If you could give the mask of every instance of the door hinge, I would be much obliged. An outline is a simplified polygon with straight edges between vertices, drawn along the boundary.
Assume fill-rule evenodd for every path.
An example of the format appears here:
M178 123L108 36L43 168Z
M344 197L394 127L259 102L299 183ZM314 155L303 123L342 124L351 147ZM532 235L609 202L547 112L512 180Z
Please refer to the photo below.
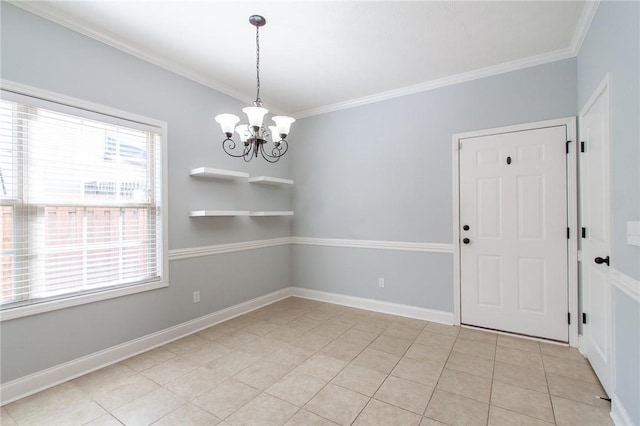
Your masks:
M570 239L570 229L568 226L567 231L567 239Z
M570 150L569 148L569 144L573 141L568 140L570 141L566 141L566 152L568 155Z
M586 233L587 231L585 227L582 227L581 230L581 238L585 239L586 237Z
M571 313L568 313L567 316L568 323L570 326L571 322Z
M587 324L587 314L583 312L582 315L582 324Z
M583 154L585 151L585 142L583 141L581 141L580 146L580 150Z

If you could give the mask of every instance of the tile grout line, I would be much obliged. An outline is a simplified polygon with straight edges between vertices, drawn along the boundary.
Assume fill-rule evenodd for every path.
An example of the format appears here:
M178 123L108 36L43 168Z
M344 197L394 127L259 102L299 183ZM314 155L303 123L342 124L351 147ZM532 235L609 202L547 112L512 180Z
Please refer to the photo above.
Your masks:
M287 419L285 423L289 421L304 409L308 402L312 400L316 396L331 382L328 381L311 397L300 407L296 406L297 410L292 416ZM313 351L312 355L300 364L292 369L287 375L294 371L294 370L314 356L318 354L320 350L321 350L336 339L335 338L330 342L329 342L314 352ZM323 321L322 321L317 325L311 328L312 329L305 330L303 334L297 337L305 335L314 329L330 320L328 319ZM285 401L278 397L274 395L268 394L269 395L287 403L291 404L289 401ZM311 413L329 421L332 421L316 413L310 411ZM294 346L292 342L285 342ZM262 393L266 393L267 388ZM344 367L339 371L341 371L346 367ZM278 382L277 380L274 384ZM307 350L302 348L300 349ZM304 315L301 317L305 317ZM338 372L336 375L340 373ZM307 411L309 410L304 410Z
M97 405L94 407L99 407L103 412L92 420L81 420L86 423L87 422L92 422L101 417L106 415L111 416L113 420L120 424L124 423L112 413L123 407L135 400L146 397L148 395L161 389L168 392L167 396L171 395L176 398L179 404L178 407L163 415L159 418L154 420L154 422L158 422L191 405L201 410L208 415L212 415L216 418L220 418L212 412L198 405L193 404L193 401L203 395L224 383L233 379L236 375L240 374L248 369L257 362L264 361L268 361L276 363L279 362L273 360L280 360L283 366L286 366L286 370L283 368L286 372L282 377L278 377L274 382L262 389L262 384L259 388L254 385L249 384L239 381L237 381L255 390L257 394L223 418L220 420L223 422L243 409L249 404L253 402L260 397L270 397L278 401L291 405L285 412L291 410L292 414L283 422L288 422L303 411L305 411L326 420L333 422L334 421L322 415L316 413L305 408L309 402L316 398L319 393L327 389L327 385L331 384L336 387L358 394L365 398L359 398L365 401L361 409L357 413L350 423L353 424L359 420L367 407L371 404L373 400L386 404L397 409L406 411L422 418L422 420L431 418L426 416L427 411L431 402L432 402L433 396L440 383L444 383L442 380L444 373L444 371L447 367L448 362L450 362L454 354L454 349L457 343L462 342L481 343L487 340L479 338L483 336L476 336L472 335L468 336L462 334L459 326L455 338L451 341L451 345L447 355L441 365L439 372L432 389L433 389L429 398L426 402L425 408L421 415L409 409L404 408L396 404L398 403L403 404L403 399L392 402L388 402L375 398L375 396L390 378L396 378L404 380L411 383L419 384L424 386L424 383L412 380L411 378L405 379L399 376L394 376L393 373L403 359L409 359L413 360L413 358L407 358L406 355L411 348L418 343L433 347L438 346L443 342L439 339L436 340L440 343L428 343L418 342L418 340L423 333L433 331L429 329L430 321L422 321L418 324L413 324L409 322L404 323L401 321L401 317L395 316L391 316L390 320L387 319L381 320L379 324L371 324L372 327L366 328L358 328L360 324L364 325L375 318L359 314L357 310L351 311L351 308L347 308L334 310L330 309L324 309L323 306L331 304L326 304L324 303L310 308L312 309L306 309L296 308L296 304L292 303L290 304L284 304L269 311L264 311L261 316L265 318L253 317L252 316L253 324L259 324L265 322L271 324L271 318L281 321L287 318L294 318L284 323L272 323L278 327L269 332L272 332L285 327L292 327L292 325L297 319L306 318L306 315L313 315L313 313L317 311L316 318L325 318L321 320L310 318L315 322L309 322L304 325L315 325L311 328L306 330L300 335L289 341L272 338L268 337L269 333L261 334L247 331L246 327L250 327L252 324L246 325L245 328L239 328L227 326L235 332L235 331L253 334L254 338L250 341L246 342L241 345L234 345L242 348L252 342L257 343L265 339L270 339L282 346L285 345L291 345L288 350L293 350L294 347L300 349L301 351L299 355L303 355L306 357L297 357L298 353L291 357L287 356L282 359L276 358L270 358L274 351L268 351L271 347L269 342L265 341L261 344L243 349L237 349L233 347L227 346L222 343L218 343L218 339L214 338L215 339L201 337L207 341L196 348L192 348L194 341L188 341L184 342L185 346L181 348L177 347L170 349L163 349L173 356L171 358L163 360L154 365L152 361L155 362L156 357L140 360L144 363L131 364L134 365L148 365L148 363L152 363L151 366L139 371L127 365L125 360L121 361L122 365L130 369L130 375L125 376L128 379L134 377L138 377L143 378L149 381L149 385L154 384L155 388L151 390L145 391L141 394L131 398L124 403L119 403L120 405L108 411L98 400L99 400L108 405L111 404L110 400L103 400L103 398L98 391L102 391L102 389L109 392L120 392L119 387L110 385L115 382L122 376L124 372L119 370L115 372L116 376L104 377L104 375L96 376L96 379L100 379L99 383L102 387L98 390L94 389L95 381L93 377L89 382L77 382L81 384L84 383L88 386L81 387L72 380L68 381L69 385L71 385L73 389L77 389L82 397L78 397L78 401L90 401ZM191 391L186 393L174 386L175 391L169 389L167 386L191 374L201 368L214 368L209 365L218 362L220 358L226 355L225 354L215 357L212 361L204 363L200 363L204 360L211 359L203 353L193 358L200 361L192 361L187 355L191 355L191 352L184 352L190 347L189 351L193 351L210 344L211 342L225 348L229 349L230 353L247 353L252 354L249 349L253 348L256 355L256 361L252 362L248 365L235 372L230 376L226 376L224 373L224 363L219 363L223 368L223 370L219 370L220 376L216 375L210 380L207 379L203 384L202 388L210 386L210 383L215 383L212 387L204 392L200 392L200 388L195 388ZM294 372L298 368L315 356L323 356L333 360L340 361L340 363L329 363L325 365L327 367L326 372L332 373L337 366L336 372L330 375L326 374L324 376L330 376L325 383L324 378L317 377L317 379L321 381L322 386L316 391L299 406L296 404L288 401L279 396L268 393L267 390L275 384ZM376 374L385 373L380 383L371 394L372 396L365 395L359 391L349 388L350 384L345 382L341 385L331 382L334 380L345 371L345 369L350 366L366 369L370 369L379 372ZM555 352L547 356L543 354L541 344L538 344L538 352L536 352L542 361L542 372L545 376L545 381L547 397L551 405L553 420L550 420L555 424L557 424L557 420L553 400L550 389L550 382L548 379L549 375L560 377L586 383L593 383L583 379L573 377L578 373L583 374L582 370L576 370L576 373L574 374L573 371L563 370L559 373L556 372L552 373L547 373L547 367L554 369L558 369L558 366L554 365L556 359L560 359L568 362L572 364L582 360L579 359L567 358L568 355L573 355L573 353ZM532 353L535 352L527 348L529 346L517 346L511 347L509 342L505 341L504 344L501 344L500 335L497 335L494 341L493 350L493 355L492 366L492 372L490 376L489 396L489 400L487 416L487 424L490 424L490 415L492 407L494 407L493 402L493 391L495 387L495 384L508 383L497 379L496 371L497 367L497 350L501 348L512 349L518 352L528 352ZM152 379L143 373L148 370L164 364L172 360L179 361L187 361L193 364L195 367L189 371L183 372L179 369L176 370L172 368L175 373L180 373L175 377L171 378L167 383L162 384L157 382L157 377L162 378L162 375L157 375L156 380ZM367 352L368 356L363 359L372 365L376 366L379 361L381 366L385 366L388 359L382 356L382 354L398 357L397 361L391 363L390 370L387 366L384 370L389 370L388 374L375 368L370 368L368 364L364 365L359 365L354 363L366 350L376 351L371 353ZM321 333L317 334L318 340L308 339L304 341L309 342L309 347L314 346L313 351L293 344L292 342L311 333L316 329L324 325L329 327L324 330L329 333L326 336ZM343 358L349 358L348 362L341 358L334 357L330 355L324 355L320 352L334 343L336 343L336 347L332 351L338 356L347 355ZM585 398L581 400L574 399L570 397L566 398L564 392L562 395L557 397L557 398L585 406L596 407L586 402L582 402ZM426 352L422 354L423 360L421 361L415 360L416 362L432 364L435 364L427 360L437 355L440 357L441 355L431 352ZM498 406L494 406L498 409L498 407L502 410L532 419L540 421L541 419L510 409L503 408ZM391 339L397 339L396 341L392 340L387 340L380 344L384 350L372 347L378 340L385 336ZM399 345L401 340L403 345L407 344L407 347L401 353L393 352ZM400 333L397 335L409 336L412 334L417 334L416 336L407 340L400 338L394 336L393 332ZM354 335L351 335L353 342L369 342L362 346L361 344L355 345L356 344L351 345L352 341L349 338L348 332L355 331ZM3 408L3 414L7 415L9 420L13 420L17 424L21 424L6 410ZM512 364L511 362L502 360L510 365L514 365L523 368L528 368L522 366L519 364ZM321 343L325 341L325 339L330 339L316 349L315 346L317 343ZM530 391L534 391L537 393L544 393L536 389L523 388ZM445 336L452 336L453 332L451 333L436 333ZM357 349L357 353L351 357L351 352L353 349ZM250 361L252 358L248 358L237 365L239 366L243 364L243 362ZM425 379L432 380L430 374L426 374ZM341 348L340 344L335 342L342 338L342 339L339 343L346 344ZM474 357L476 355L467 354L464 352L458 352L469 356ZM391 330L394 326L398 326L398 330L392 331ZM478 365L475 368L476 373L483 370L482 369L478 370ZM254 410L251 410L251 413L245 412L244 414L252 415ZM326 370L322 369L318 372L324 374ZM461 372L475 376L475 373ZM567 372L575 375L574 376L565 375ZM268 380L260 380L260 382L268 383ZM194 397L190 396L199 392L199 395ZM274 402L274 407L277 407L279 403ZM219 379L219 377L223 377L219 383L216 383ZM185 393L184 397L179 395L179 393ZM165 374L166 377L171 377L171 374ZM333 411L329 411L324 414L331 414ZM320 367L325 364L321 363L317 365ZM283 396L287 397L287 393L282 393ZM419 325L422 327L414 327L414 325ZM386 335L384 333L388 332L389 330L390 334ZM224 324L223 322L219 324L212 327ZM242 324L242 320L236 324ZM472 397L468 399L474 400L476 399ZM114 402L120 401L120 399L116 399ZM480 351L481 354L487 351ZM511 386L518 386L517 383ZM419 391L416 395L422 394ZM119 396L126 396L126 393ZM484 401L475 400L482 403ZM353 387L360 388L358 385ZM178 352L174 352L174 350L179 350ZM164 357L159 357L156 359L160 359ZM299 359L303 359L303 361L298 361ZM214 335L213 331L210 335ZM243 339L235 339L240 341ZM292 362L284 362L288 360ZM549 366L545 365L549 362ZM269 378L268 374L265 378ZM116 381L111 380L112 377ZM312 387L307 389L312 390ZM442 389L441 392L446 392ZM195 335L199 333L192 333ZM453 393L455 396L457 393Z
M434 389L427 405L423 414L423 417L426 417L426 413L429 407L429 403L430 403L434 393L435 393L441 378L443 374L447 364L454 350L455 345L458 340L460 336L460 332L461 328L460 328L457 333L446 360L445 361L443 365L437 380L434 386ZM445 423L440 420L434 419L435 420L443 423Z
M384 403L412 413L412 412L401 407L396 406L384 401L379 400L374 398L376 394L391 375L393 371L397 366L404 356L415 342L420 334L424 330L429 322L427 321L425 325L420 329L420 333L412 340L410 345L403 352L401 356L400 354L398 361L394 365L390 372L386 376L385 378L376 389L373 393L369 400L358 414L351 424L354 424L355 422L362 413L366 407L371 401L375 399L376 401ZM365 349L370 347L372 343L380 337L384 335L384 333L389 327L393 322L388 326L386 327L384 331L380 333ZM424 416L424 411L425 411L429 401L428 400L426 405L422 415L420 415L421 421ZM404 339L395 338L399 340L403 340ZM379 352L387 353L388 352L380 351ZM375 348L371 350L376 350ZM387 336L390 337L394 336ZM396 354L391 354L394 355ZM430 400L431 396L429 399Z
M242 408L254 400L259 396L266 393L266 392L268 388L264 390L256 389L260 391L260 393L251 399L224 418L221 420L226 422L226 420ZM303 406L303 407L298 407L291 403L287 401L283 401L295 406L295 407L299 409L290 417L286 420L288 421L292 418L300 411L304 408L304 405L305 405L313 398L312 396ZM321 350L332 342L347 331L348 329L342 333L334 338L331 342L329 342L317 350L314 354L318 354L320 350ZM309 330L305 331L304 335L305 334L318 327L330 320L330 319L335 317L335 316L322 321L316 326ZM319 391L314 394L314 397L325 388L329 382L327 382ZM243 371L250 367L249 366L244 369L235 374L239 374ZM295 366L294 369L293 369L283 376L284 377L289 374L291 373L291 371L295 370ZM268 395L276 398L280 400L282 400L273 395L267 394ZM261 319L258 321L268 321L268 319ZM289 323L286 323L278 326L282 327ZM275 381L274 384L278 382L281 378ZM259 357L264 359L264 356ZM253 387L250 385L246 385L251 387ZM317 415L319 414L315 413L313 414ZM296 321L294 320L293 320L289 322ZM325 417L319 416L323 418ZM300 348L303 349L304 351L304 348ZM235 349L238 350L240 349Z
M557 425L557 420L554 407L552 398L551 397L551 393L548 381L547 372L545 362L544 355L542 351L542 346L541 349L541 358L543 366L545 381L545 382L547 386L547 391L548 395L554 422L555 425Z
M499 337L497 335L496 337L496 347L494 352L493 365L490 388L489 403L488 413L487 418L487 425L488 425L490 418L493 399L493 390L495 378L496 365L497 361L497 355L498 341Z
M289 404L294 405L298 410L290 417L286 420L288 421L301 411L307 404L311 400L330 384L331 380L334 378L351 363L348 363L339 371L322 387L310 398L305 403L301 408L287 401L285 401L277 397L277 396L266 393L266 391L268 388L264 390L259 390L262 392L253 398L223 419L221 420L225 421L236 412L254 400L260 395L265 394L280 400ZM320 351L350 330L356 325L354 324L335 337L330 341L316 350L313 354L315 355L320 353ZM303 335L322 325L326 323L339 315L335 315L329 318L328 318L309 330L306 330ZM319 413L312 412L313 414L330 421L332 421L318 414ZM285 377L298 367L294 367L292 370L287 373L284 377ZM260 320L261 321L268 321L268 319ZM279 326L282 327L287 325L285 324ZM307 360L313 356L313 355L307 359ZM300 349L307 350L302 348ZM239 374L239 372L235 374ZM276 384L278 380L275 382Z
M523 416L539 421L545 421L538 418L506 408L495 406L501 409L507 411ZM523 352L532 353L532 352L512 347L511 349L517 350ZM494 362L494 376L495 374L495 364L497 361L497 356ZM544 362L543 364L543 372L545 375L545 383L546 381L546 373L544 370ZM514 365L524 368L528 368L529 367L524 367L513 364L507 362L507 364ZM554 420L553 425L557 425L554 414ZM547 385L547 390L550 398L550 393L548 387L548 382ZM543 361L542 352L540 350L540 356ZM538 392L532 389L522 388L536 392ZM492 378L492 388L493 386L493 380ZM552 407L552 413L553 411L553 406L551 403ZM541 391L537 393L542 393ZM497 352L497 345L496 350ZM514 386L516 385L511 385Z

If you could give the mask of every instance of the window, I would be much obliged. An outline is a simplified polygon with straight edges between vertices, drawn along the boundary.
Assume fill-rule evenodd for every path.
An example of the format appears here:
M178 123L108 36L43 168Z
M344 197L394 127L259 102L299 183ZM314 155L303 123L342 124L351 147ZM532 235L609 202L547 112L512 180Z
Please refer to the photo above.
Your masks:
M165 286L166 262L162 205L163 183L163 124L148 124L114 115L112 110L102 114L94 105L88 109L55 102L3 89L0 105L0 296L3 318L26 315L13 313L31 307L36 312Z

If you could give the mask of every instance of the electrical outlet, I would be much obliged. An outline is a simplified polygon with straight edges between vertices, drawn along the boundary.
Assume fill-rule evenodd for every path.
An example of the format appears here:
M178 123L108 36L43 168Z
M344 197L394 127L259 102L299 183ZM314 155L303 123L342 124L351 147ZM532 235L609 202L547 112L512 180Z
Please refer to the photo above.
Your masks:
M385 284L384 282L384 278L379 278L379 286L380 288L384 288Z
M630 245L640 246L640 221L628 221L627 224L627 243Z
M200 292L198 291L194 291L193 294L193 303L199 303L200 301Z

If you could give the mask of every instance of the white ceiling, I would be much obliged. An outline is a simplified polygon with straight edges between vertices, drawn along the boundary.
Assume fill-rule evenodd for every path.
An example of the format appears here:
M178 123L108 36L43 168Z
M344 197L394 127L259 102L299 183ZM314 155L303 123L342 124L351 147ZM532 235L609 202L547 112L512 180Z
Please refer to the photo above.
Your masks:
M262 97L266 106L277 112L303 116L429 88L575 55L591 8L582 1L511 1L505 2L411 1L66 1L13 3L245 101L255 99L255 28L248 23L248 16L261 13L268 21L260 32Z

